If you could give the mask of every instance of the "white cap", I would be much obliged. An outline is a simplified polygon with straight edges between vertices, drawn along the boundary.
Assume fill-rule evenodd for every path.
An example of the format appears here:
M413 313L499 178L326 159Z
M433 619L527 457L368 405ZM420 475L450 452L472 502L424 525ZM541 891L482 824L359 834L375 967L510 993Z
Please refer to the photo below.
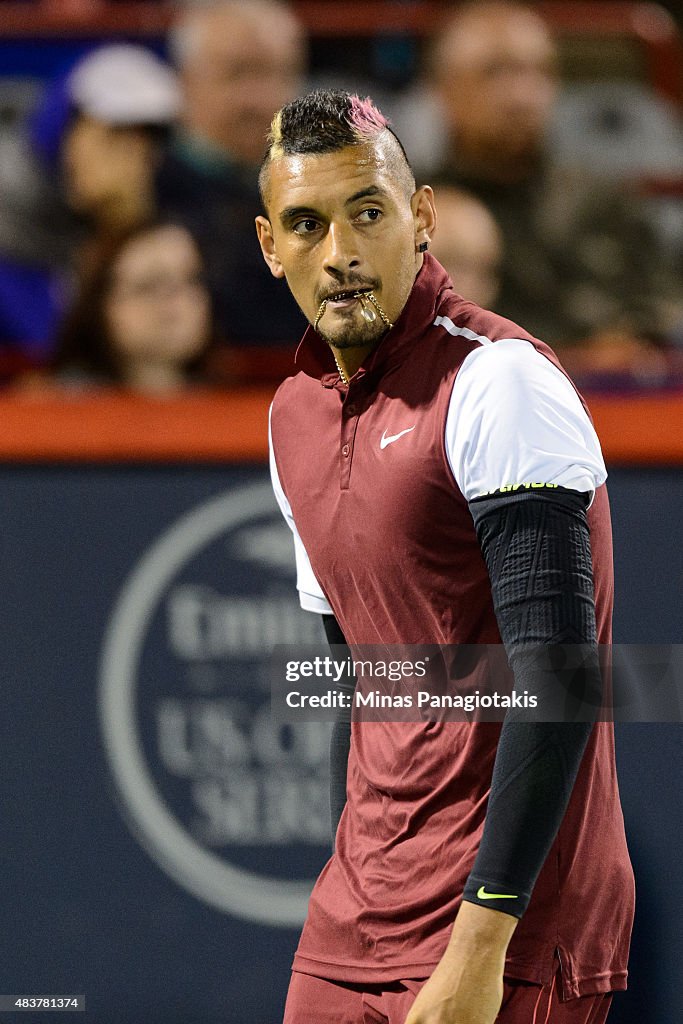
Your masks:
M169 123L178 116L181 105L181 92L176 76L169 66L148 49L137 45L117 44L100 47L79 62L68 77L67 91L73 104L82 112L106 123L122 126Z

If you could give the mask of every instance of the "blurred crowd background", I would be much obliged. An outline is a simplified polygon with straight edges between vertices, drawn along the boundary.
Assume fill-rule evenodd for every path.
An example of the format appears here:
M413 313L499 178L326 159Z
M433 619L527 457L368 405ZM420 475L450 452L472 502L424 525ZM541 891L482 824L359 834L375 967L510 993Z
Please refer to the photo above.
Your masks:
M260 256L252 219L260 211L256 182L271 114L294 95L321 84L371 94L394 122L421 182L434 185L440 218L432 250L450 272L457 292L523 325L555 348L580 385L613 390L673 389L683 387L683 49L683 23L674 8L648 3L559 0L529 5L512 0L428 3L279 2L275 0L138 0L21 0L0 5L0 378L5 389L121 387L159 395L204 385L232 388L255 383L275 384L291 370L293 349L306 324L283 283L272 279Z

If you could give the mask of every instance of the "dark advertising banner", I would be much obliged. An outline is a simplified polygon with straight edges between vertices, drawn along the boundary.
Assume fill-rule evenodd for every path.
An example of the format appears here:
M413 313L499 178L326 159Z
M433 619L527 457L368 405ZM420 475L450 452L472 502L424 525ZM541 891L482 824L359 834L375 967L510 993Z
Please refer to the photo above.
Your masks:
M0 996L85 999L85 1021L110 1024L280 1024L291 959L310 889L330 850L327 774L328 722L278 721L270 711L273 648L320 646L320 622L297 607L290 533L278 514L263 467L6 467L1 470L3 678L0 875ZM615 1024L667 1024L680 1018L676 977L683 949L669 892L681 890L675 823L682 774L676 725L629 725L620 728L620 766L624 806L641 888L631 992L615 1001ZM628 644L680 641L680 551L671 542L683 498L683 483L674 473L644 474L612 474L618 573L617 639ZM82 1007L32 1004L7 1010L3 1001L0 1022L61 1020Z
M320 636L319 621L299 611L291 571L291 535L274 506L269 483L261 482L235 487L193 507L156 538L119 591L103 642L99 679L99 710L106 755L130 825L155 860L185 889L216 909L267 926L297 927L303 921L312 878L319 867L321 851L329 847L330 829L326 780L328 731L308 722L281 728L270 713L268 660L272 646L287 637L298 645Z
M270 716L268 665L272 643L308 644L321 641L320 622L297 607L289 531L277 510L265 471L258 470L106 469L12 469L3 474L3 727L0 993L53 994L85 993L88 1019L101 1024L273 1023L280 1019L292 954L313 881L330 853L327 781L328 727L317 722L280 728Z

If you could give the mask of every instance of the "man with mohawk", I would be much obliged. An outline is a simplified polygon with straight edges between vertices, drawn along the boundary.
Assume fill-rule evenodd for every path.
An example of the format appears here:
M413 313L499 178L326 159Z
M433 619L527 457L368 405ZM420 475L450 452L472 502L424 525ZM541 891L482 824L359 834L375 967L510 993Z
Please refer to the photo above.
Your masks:
M588 651L579 685L599 688L597 644L610 642L612 594L610 523L602 455L587 412L550 348L518 326L464 300L427 250L436 219L432 190L416 184L402 145L373 103L341 91L318 91L286 105L275 117L260 180L264 212L256 222L263 255L274 276L285 280L310 324L296 354L296 373L279 388L271 410L271 469L276 496L294 536L301 605L322 616L330 642L351 644L504 644L519 692L539 686L528 646L580 643ZM284 1024L604 1024L613 991L624 988L634 892L616 783L612 726L603 722L536 723L511 710L502 725L466 722L336 723L331 745L331 792L335 850L314 888L295 960Z

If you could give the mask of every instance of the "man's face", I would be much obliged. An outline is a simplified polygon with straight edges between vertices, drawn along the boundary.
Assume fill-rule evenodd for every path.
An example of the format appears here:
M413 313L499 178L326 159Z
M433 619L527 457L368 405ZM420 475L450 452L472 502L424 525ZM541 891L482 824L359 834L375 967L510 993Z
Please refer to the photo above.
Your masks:
M550 118L557 90L556 51L548 30L537 15L521 9L494 6L469 13L459 27L453 30L452 45L444 48L443 60L437 71L442 104L457 138L457 144L465 153L487 151L504 158L524 155L538 146Z
M389 320L394 324L406 303L423 258L416 251L416 243L426 238L434 222L431 190L425 187L412 194L396 168L392 141L380 141L346 148L331 153L283 156L271 163L268 196L268 218L257 217L257 230L266 261L275 277L285 277L292 293L309 322L315 323L322 301L328 300L317 328L324 340L338 348L371 347L388 328L379 315L370 323L363 315L364 302L352 296L354 291L372 291ZM366 308L375 309L366 299Z
M275 10L268 26L257 20L247 8L243 14L233 8L208 13L200 35L200 46L183 73L186 102L186 122L188 128L214 144L224 148L240 163L259 165L265 148L265 139L274 111L293 98L300 89L304 62L304 50L302 38L289 18Z

